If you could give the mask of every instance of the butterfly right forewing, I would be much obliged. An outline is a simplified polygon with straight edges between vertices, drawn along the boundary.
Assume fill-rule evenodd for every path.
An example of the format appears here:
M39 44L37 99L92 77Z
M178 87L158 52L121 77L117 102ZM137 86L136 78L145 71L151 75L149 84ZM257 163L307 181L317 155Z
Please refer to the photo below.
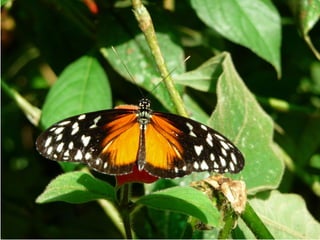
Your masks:
M231 173L238 173L244 166L244 158L242 154L234 144L224 136L215 130L205 125L190 119L168 113L154 112L152 120L154 127L164 136L173 148L172 155L167 158L174 164L168 163L167 169L163 169L154 167L157 164L151 164L150 168L155 168L155 169L161 177L173 177L186 175L194 171L212 171L220 173L230 172ZM167 125L171 126L171 130L167 131L162 126ZM168 122L165 124L161 123L164 121Z

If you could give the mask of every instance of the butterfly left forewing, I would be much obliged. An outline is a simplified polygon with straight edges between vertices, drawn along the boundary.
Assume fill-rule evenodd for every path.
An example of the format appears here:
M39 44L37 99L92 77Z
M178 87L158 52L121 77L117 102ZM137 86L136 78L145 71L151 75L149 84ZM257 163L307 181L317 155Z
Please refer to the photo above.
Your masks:
M135 156L130 158L123 158L124 152L119 144L123 144L124 138L123 134L127 135L126 133L135 123L137 126L136 116L134 111L130 109L115 109L88 113L65 119L53 125L45 131L37 138L36 145L38 151L45 157L52 160L61 161L66 161L84 163L88 165L92 168L100 172L110 174L124 174L131 171L133 165L135 160ZM113 151L118 148L118 152ZM136 143L136 152L138 147Z

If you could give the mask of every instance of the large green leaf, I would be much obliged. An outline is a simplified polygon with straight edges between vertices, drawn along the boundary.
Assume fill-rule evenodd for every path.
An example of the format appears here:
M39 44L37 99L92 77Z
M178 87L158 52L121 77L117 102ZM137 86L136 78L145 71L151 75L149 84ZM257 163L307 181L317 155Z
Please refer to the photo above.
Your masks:
M250 203L266 226L275 238L276 239L318 239L320 235L320 224L312 216L308 211L305 202L299 195L293 194L283 194L273 190L271 193L262 193L256 196L254 199L250 200ZM244 238L249 239L254 237L251 232L243 222L239 220L239 226L242 232L240 236L234 236L237 238Z
M220 223L220 215L218 211L208 197L201 192L193 188L189 187L174 187L159 191L158 191L142 197L135 203L142 204L146 206L161 210L168 210L177 212L182 213L193 216L205 223L213 226L218 227Z
M215 110L209 121L209 124L228 137L238 146L245 156L245 166L243 171L235 177L245 180L247 187L251 192L273 188L275 188L279 185L284 169L283 163L280 158L275 152L273 144L273 121L264 111L257 102L253 95L245 85L236 71L233 65L230 55L226 54L225 60L222 64L223 71L217 85L217 90L218 102Z
M50 90L42 110L41 122L42 126L47 127L56 122L65 118L81 113L100 110L112 107L111 100L111 95L109 83L105 72L96 58L92 56L83 56L66 68Z
M93 177L87 173L81 172L69 172L61 175L54 179L49 183L44 191L36 200L37 203L45 203L58 201L62 201L70 203L83 203L99 199L107 199L111 201L115 201L115 194L114 187L105 182Z
M199 18L210 27L212 28L229 40L242 45L248 48L273 65L279 76L281 75L280 56L281 30L281 24L279 14L270 0L257 0L253 1L249 0L240 0L242 1L232 0L217 1L207 0L199 1L195 0L191 0L191 3Z

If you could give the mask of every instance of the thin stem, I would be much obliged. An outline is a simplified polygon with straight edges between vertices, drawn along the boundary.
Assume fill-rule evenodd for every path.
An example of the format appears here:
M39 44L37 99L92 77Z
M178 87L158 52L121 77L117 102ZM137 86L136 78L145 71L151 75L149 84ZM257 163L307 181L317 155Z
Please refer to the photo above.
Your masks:
M232 210L231 209L227 212L227 216L224 217L224 225L222 229L220 231L218 237L218 239L228 239L231 232L234 226L236 221L237 221L237 217L236 213Z
M139 24L139 26L144 35L151 50L151 51L164 82L167 89L176 109L178 114L187 117L188 115L184 107L183 102L180 96L173 83L173 81L169 72L166 65L159 46L155 32L151 17L146 9L140 0L132 0L134 14Z
M120 189L121 192L120 193L119 210L120 214L121 214L125 230L127 240L128 239L132 239L131 223L130 219L130 215L132 207L130 201L130 190L131 184L124 184Z
M97 201L100 206L101 206L105 213L111 220L118 230L122 235L124 238L126 235L125 230L122 218L118 210L114 205L114 203L104 199L98 199Z
M258 216L253 209L249 203L250 202L247 202L245 210L242 214L241 217L248 227L250 229L257 239L275 239Z
M272 98L256 97L258 101L262 104L280 112L298 112L302 113L311 114L316 113L316 109L313 109L309 107L306 107L293 104L290 103L281 99Z

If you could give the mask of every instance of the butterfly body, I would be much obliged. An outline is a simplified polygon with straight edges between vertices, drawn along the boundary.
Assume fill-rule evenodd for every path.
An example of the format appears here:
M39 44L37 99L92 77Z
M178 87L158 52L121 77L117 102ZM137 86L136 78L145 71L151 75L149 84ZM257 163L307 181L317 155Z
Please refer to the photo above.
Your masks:
M151 111L149 99L141 99L138 106L124 106L114 109L87 113L65 119L55 124L42 133L38 138L36 144L37 149L44 157L58 161L69 161L82 163L99 172L114 175L123 175L131 173L135 166L140 171L144 170L157 177L170 178L181 177L195 171L213 171L221 173L227 172L236 173L244 167L244 158L240 151L224 136L207 126L193 120L173 114Z

